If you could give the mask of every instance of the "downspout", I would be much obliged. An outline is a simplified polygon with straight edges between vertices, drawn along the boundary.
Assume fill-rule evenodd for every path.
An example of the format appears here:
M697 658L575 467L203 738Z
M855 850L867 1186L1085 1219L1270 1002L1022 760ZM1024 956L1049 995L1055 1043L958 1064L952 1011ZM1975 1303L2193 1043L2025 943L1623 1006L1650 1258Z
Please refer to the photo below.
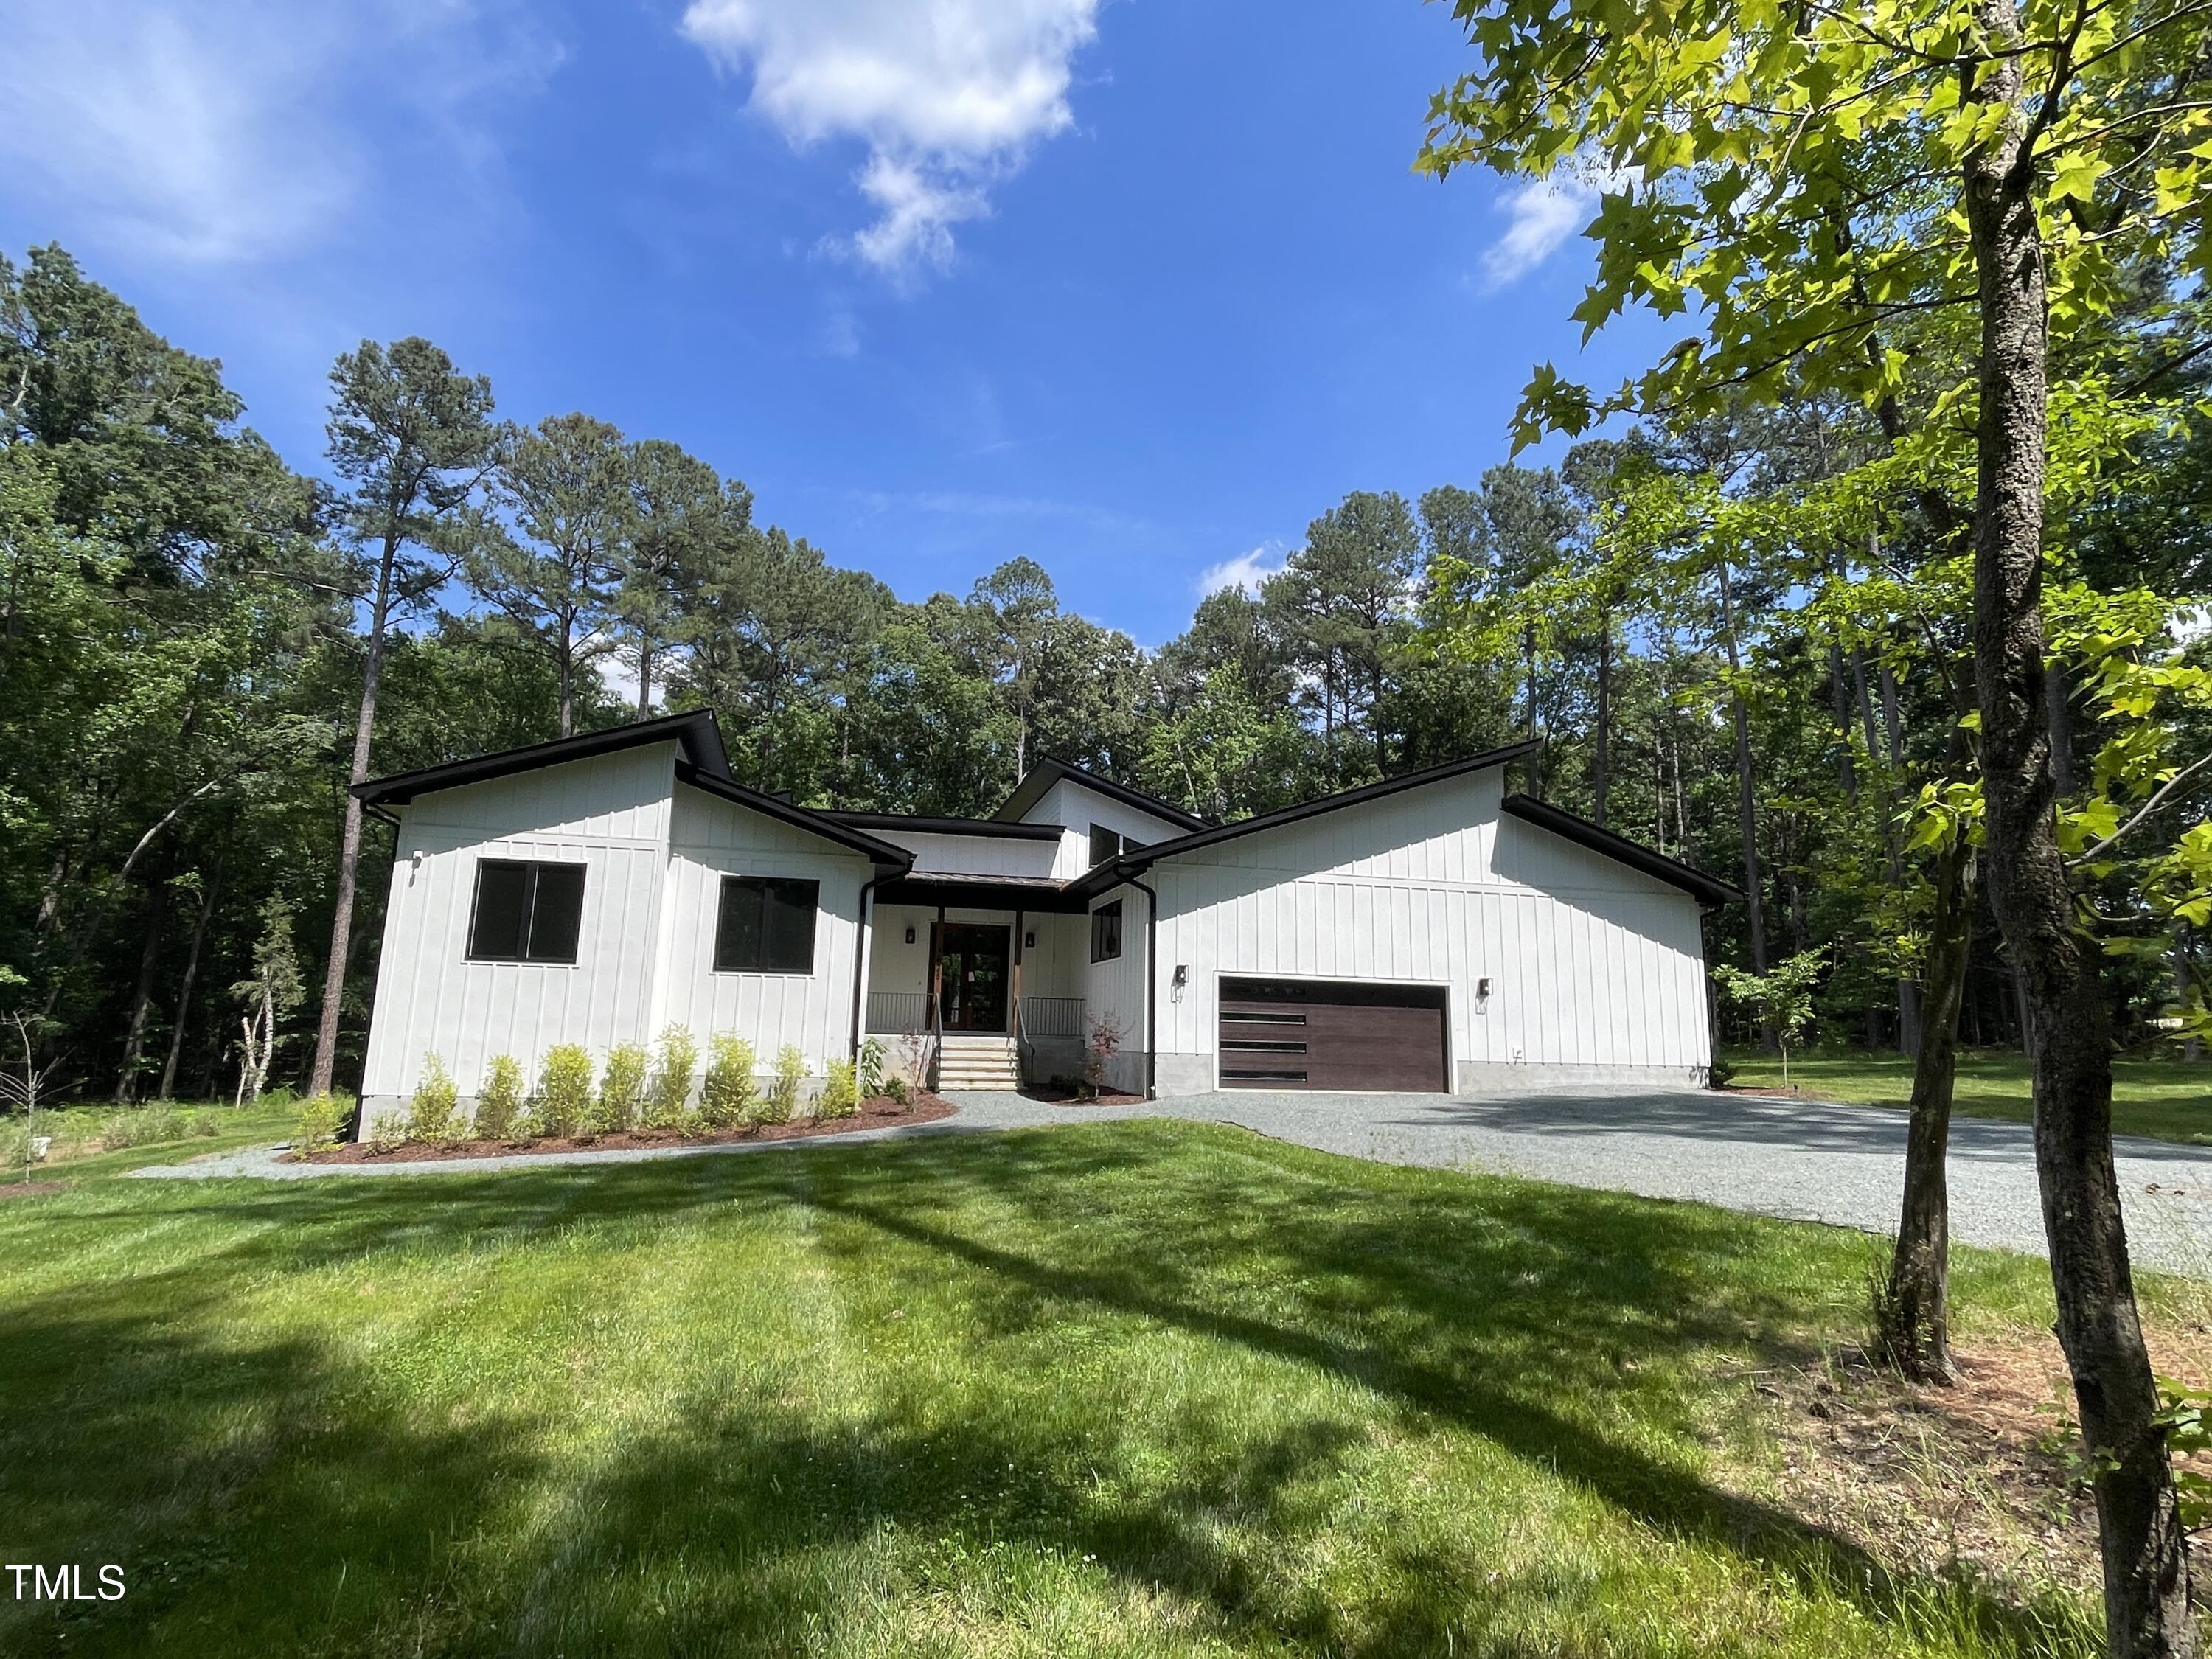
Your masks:
M870 951L872 911L874 890L888 878L879 866L876 872L860 889L860 925L856 949L854 982L851 1048L854 1063L858 1067L863 1038L863 993L864 977Z
M1158 896L1154 890L1133 875L1125 877L1127 884L1146 894L1147 900L1146 944L1146 1024L1147 1059L1146 1085L1146 1099L1157 1099L1157 926Z

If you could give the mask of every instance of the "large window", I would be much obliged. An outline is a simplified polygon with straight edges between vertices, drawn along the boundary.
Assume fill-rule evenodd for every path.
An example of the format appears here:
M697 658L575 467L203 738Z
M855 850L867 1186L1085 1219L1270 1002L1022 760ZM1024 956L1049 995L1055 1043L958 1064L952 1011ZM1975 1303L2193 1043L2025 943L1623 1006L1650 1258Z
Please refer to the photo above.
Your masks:
M576 962L586 872L582 865L479 859L468 950L471 960L570 963Z
M818 881L726 875L722 882L714 967L718 972L762 972L805 975L811 973L819 897Z
M1101 907L1091 913L1091 960L1094 963L1116 959L1121 955L1122 903L1118 900Z

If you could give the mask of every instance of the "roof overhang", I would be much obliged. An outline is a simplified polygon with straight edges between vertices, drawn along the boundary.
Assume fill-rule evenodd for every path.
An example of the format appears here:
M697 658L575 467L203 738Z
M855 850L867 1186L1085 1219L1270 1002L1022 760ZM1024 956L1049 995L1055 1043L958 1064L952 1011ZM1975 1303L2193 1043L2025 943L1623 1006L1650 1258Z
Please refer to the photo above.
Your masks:
M1707 908L1745 899L1742 890L1691 866L1667 857L1580 817L1526 795L1516 794L1504 799L1502 811L1693 896Z
M1196 830L1206 828L1206 821L1169 803L1103 777L1069 763L1047 757L1029 770L994 817L1000 821L1020 821L1056 783L1071 781L1121 804L1133 807L1166 823Z
M1148 847L1102 863L1074 884L1088 897L1122 882L1163 860L1377 800L1412 789L1448 781L1516 760L1539 747L1539 740L1529 739L1489 751L1330 795Z
M424 793L477 783L652 744L672 741L678 744L680 761L702 774L729 779L730 774L726 752L712 714L703 709L618 726L373 780L352 786L349 792L367 807L405 805Z
M911 869L915 856L911 851L869 835L823 813L801 807L780 797L757 791L681 763L676 768L677 780L714 797L749 809L836 843L870 859L880 870L901 873Z
M1042 878L1030 878L930 872L908 873L878 887L877 903L1052 913L1081 914L1088 908L1087 899L1076 892L1078 884Z
M860 830L939 835L970 836L1024 841L1056 842L1066 832L1057 825L828 809L818 815Z

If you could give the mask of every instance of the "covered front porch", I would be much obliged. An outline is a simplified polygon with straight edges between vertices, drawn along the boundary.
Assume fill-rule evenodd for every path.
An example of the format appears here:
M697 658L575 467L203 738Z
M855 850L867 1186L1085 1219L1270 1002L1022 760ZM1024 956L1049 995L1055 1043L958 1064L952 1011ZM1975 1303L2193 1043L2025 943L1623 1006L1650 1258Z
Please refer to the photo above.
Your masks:
M934 1086L1010 1087L1080 1078L1085 1032L1084 992L1088 943L1088 914L1062 897L1057 884L908 879L882 889L871 912L864 1030L884 1045L893 1066Z

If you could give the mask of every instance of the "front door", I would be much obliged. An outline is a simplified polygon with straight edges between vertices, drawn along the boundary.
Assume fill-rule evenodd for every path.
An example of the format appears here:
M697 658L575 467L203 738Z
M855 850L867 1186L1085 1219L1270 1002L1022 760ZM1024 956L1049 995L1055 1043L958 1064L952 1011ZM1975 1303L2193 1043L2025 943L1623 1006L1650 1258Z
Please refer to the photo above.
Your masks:
M999 926L947 923L939 933L939 967L944 1030L1003 1032L1007 1030L1010 929Z

